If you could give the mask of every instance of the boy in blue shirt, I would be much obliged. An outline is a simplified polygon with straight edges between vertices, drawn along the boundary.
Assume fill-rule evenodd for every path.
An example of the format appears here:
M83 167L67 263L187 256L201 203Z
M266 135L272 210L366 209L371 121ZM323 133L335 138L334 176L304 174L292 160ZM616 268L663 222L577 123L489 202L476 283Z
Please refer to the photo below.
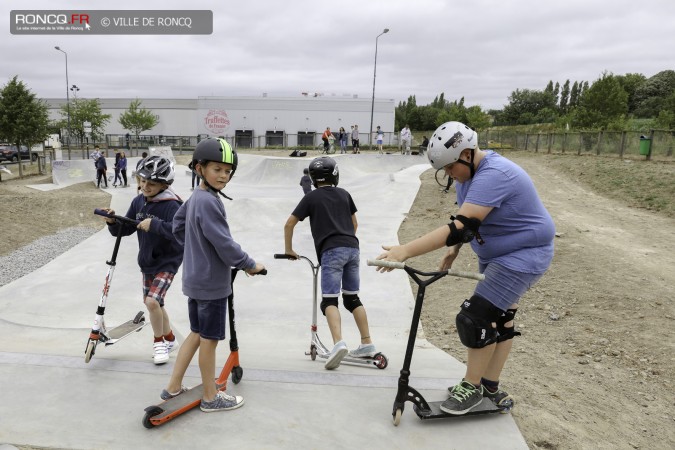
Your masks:
M182 385L183 377L195 353L199 350L199 366L202 378L203 392L200 409L205 412L232 410L243 405L245 399L218 390L214 382L215 376L216 347L219 341L225 339L227 299L231 293L231 267L241 269L254 276L265 268L253 260L232 238L223 204L218 196L231 179L237 167L237 154L225 140L209 138L200 142L195 149L190 167L200 176L201 182L190 198L175 214L173 231L176 238L184 247L183 292L188 298L188 307L191 331L180 348L168 386L160 395L164 401L188 390Z
M405 245L383 247L385 251L378 259L401 262L413 257L447 246L448 250L440 265L440 271L451 267L464 243L469 243L479 259L479 270L486 278L477 284L473 296L462 303L455 320L460 341L468 348L467 368L464 380L449 389L450 396L440 407L445 413L457 415L465 414L480 404L484 396L499 405L512 400L508 394L499 388L499 377L510 352L514 337L520 335L515 329L514 319L521 296L539 280L549 267L553 257L555 227L552 219L540 199L532 181L525 171L516 164L494 152L480 150L477 145L478 135L472 130L460 122L447 122L440 126L431 137L427 155L434 169L444 168L449 177L456 181L458 210L457 217L451 216L451 222ZM379 272L391 271L387 268L377 268Z

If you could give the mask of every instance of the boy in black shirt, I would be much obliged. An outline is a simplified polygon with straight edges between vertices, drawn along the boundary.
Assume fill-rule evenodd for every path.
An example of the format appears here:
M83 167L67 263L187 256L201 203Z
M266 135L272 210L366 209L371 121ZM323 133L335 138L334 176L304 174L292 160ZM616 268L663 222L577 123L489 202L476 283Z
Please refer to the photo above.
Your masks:
M328 370L337 368L347 353L354 357L373 357L377 352L370 337L367 315L358 295L360 287L359 266L360 261L359 242L355 235L358 226L355 214L357 210L352 198L346 190L337 187L339 179L339 171L335 160L329 157L320 157L313 160L309 167L309 174L315 189L303 197L284 226L285 253L298 258L292 246L293 231L298 222L309 216L311 230L321 267L321 284L322 296L321 309L326 318L335 345L325 365ZM342 339L340 313L338 307L338 297L342 290L343 304L353 315L361 336L361 343L357 349L349 352L346 344Z

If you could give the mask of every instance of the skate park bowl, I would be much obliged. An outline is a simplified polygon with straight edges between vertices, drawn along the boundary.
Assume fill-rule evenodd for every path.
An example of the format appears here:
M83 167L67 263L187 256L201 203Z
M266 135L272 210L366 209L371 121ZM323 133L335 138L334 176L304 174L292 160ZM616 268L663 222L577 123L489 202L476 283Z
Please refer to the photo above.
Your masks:
M152 360L152 328L148 326L110 347L99 346L90 363L84 363L84 352L99 300L114 241L106 227L42 267L0 288L0 378L4 387L0 411L0 443L64 449L190 448L222 448L223 442L242 448L271 449L326 448L395 448L528 449L510 413L421 422L407 401L399 427L392 425L392 408L411 324L414 294L404 270L380 274L364 262L381 254L381 245L397 244L397 233L420 188L419 175L430 167L425 157L397 155L333 155L340 170L340 186L349 191L356 203L361 257L361 298L366 308L373 342L390 359L386 370L344 364L332 371L325 370L323 362L305 355L310 345L313 298L311 270L304 261L275 260L272 254L284 252L284 224L303 195L299 180L311 159L240 154L239 167L224 192L234 200L222 199L233 239L252 257L268 269L268 276L238 276L234 285L234 306L243 379L239 384L228 383L228 392L245 397L245 406L233 411L207 415L196 409L150 431L141 425L145 408L158 403L160 392L166 387L177 355L174 351L168 364L155 366ZM137 240L133 235L122 240L104 315L109 328L131 319L143 306ZM465 366L427 341L421 331L416 338L409 385L421 392L428 401L445 400L447 387L460 381L464 374ZM182 274L178 271L165 299L165 308L180 343L189 332L187 301L181 290ZM293 249L317 262L308 219L295 226ZM340 305L343 338L351 349L358 346L360 335L350 314ZM178 166L172 189L189 202L191 177L186 166ZM136 193L132 189L109 190L113 210L124 212ZM183 382L187 387L202 383L195 356ZM318 312L317 327L322 341L331 349L333 343L324 317ZM227 340L217 347L216 376L228 356ZM85 161L91 172L83 181L93 180L93 161ZM447 295L463 296L465 291Z

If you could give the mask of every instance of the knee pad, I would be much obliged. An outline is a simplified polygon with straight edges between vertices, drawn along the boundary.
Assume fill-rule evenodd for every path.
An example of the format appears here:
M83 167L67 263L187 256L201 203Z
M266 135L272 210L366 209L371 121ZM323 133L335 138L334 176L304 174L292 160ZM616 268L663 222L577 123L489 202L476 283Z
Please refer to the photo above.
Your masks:
M512 339L516 336L520 336L522 333L515 331L515 323L510 327L506 327L505 324L509 322L514 320L517 309L507 309L497 321L497 330L498 334L497 341L499 343L507 340Z
M328 306L333 306L338 307L338 301L337 297L322 297L322 301L320 305L321 310L323 315L325 316L325 311Z
M343 299L343 303L346 309L351 313L357 308L362 305L358 295L356 294L346 294L342 294Z
M473 348L478 349L497 342L497 329L492 327L492 323L498 321L503 312L488 301L482 297L475 295L468 300L466 300L462 303L460 312L456 315L456 326L462 344L469 348Z

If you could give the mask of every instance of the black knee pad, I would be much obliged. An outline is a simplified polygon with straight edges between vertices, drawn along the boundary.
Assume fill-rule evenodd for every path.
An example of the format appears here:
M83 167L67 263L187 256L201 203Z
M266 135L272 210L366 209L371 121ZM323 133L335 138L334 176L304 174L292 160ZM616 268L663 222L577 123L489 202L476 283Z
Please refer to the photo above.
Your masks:
M475 295L468 300L466 300L462 303L460 312L456 315L456 326L462 344L469 348L482 348L493 343L497 342L497 329L492 327L492 323L499 319L503 312L488 301L482 297Z
M498 334L497 341L499 343L507 340L512 339L516 336L520 336L522 333L515 331L515 324L509 328L504 325L509 322L514 320L517 309L507 309L497 321L497 330Z
M354 310L360 306L363 306L357 294L346 294L342 294L343 299L343 303L345 307L349 312L353 313Z
M338 301L337 297L322 297L322 301L320 305L321 310L324 316L325 316L325 311L328 306L333 306L338 307Z

